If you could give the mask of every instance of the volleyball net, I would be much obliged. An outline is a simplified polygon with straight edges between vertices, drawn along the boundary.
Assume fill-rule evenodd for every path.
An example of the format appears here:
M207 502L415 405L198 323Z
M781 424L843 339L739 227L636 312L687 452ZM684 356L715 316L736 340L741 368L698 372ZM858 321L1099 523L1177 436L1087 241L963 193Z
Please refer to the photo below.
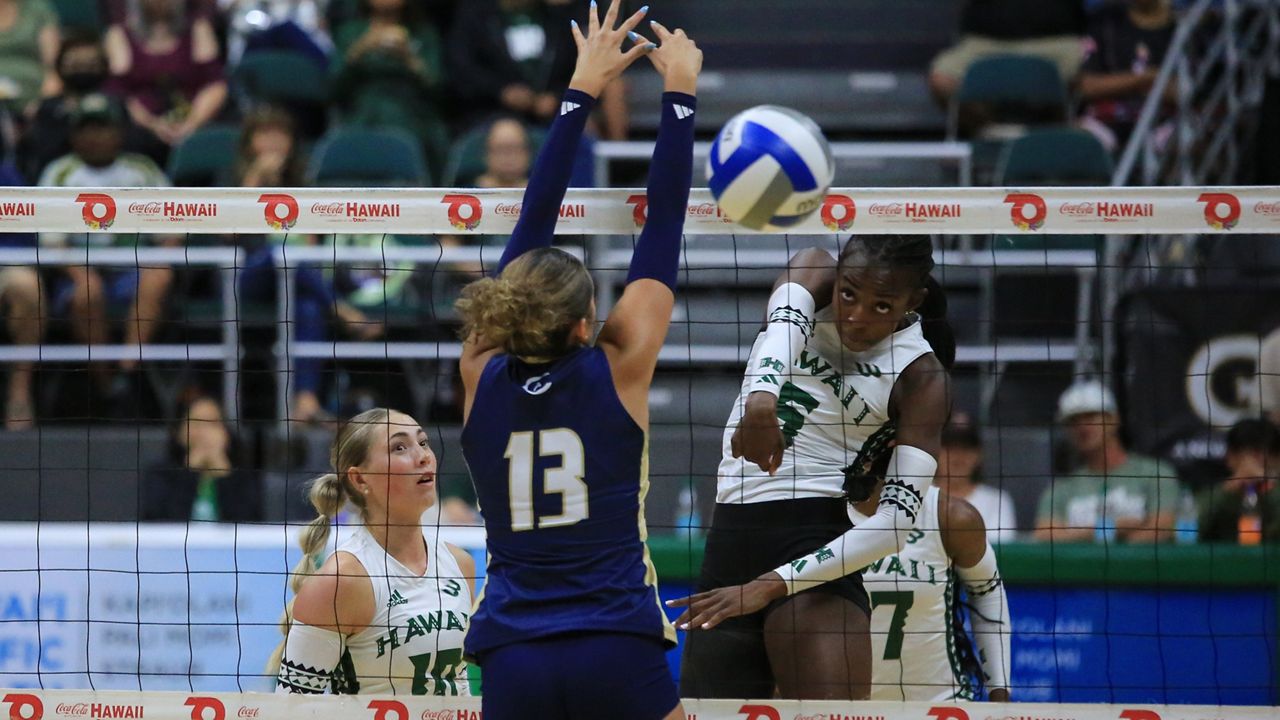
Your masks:
M0 672L0 710L14 717L370 717L378 720L479 717L479 698L273 698L264 663L277 642L298 527L313 518L304 483L327 470L333 419L381 404L408 412L426 427L440 462L442 503L425 520L484 563L483 531L460 450L459 322L451 306L465 283L494 268L520 211L520 191L463 189L14 189L0 203L0 290L7 321L0 357L10 431L0 435ZM1271 187L833 189L812 216L788 235L752 234L722 217L705 189L691 193L676 308L651 392L649 539L664 599L687 594L696 578L713 507L723 431L774 281L793 253L812 246L837 251L852 233L930 234L958 345L953 379L954 457L978 455L952 489L975 477L993 500L989 529L1010 594L1015 706L715 702L692 699L688 709L702 718L1236 718L1269 716L1280 692L1272 499L1280 457L1265 461L1252 481L1223 482L1229 433L1280 405L1266 339L1280 324L1280 189ZM646 219L644 191L570 190L561 208L557 244L581 257L593 273L601 319L623 291L632 246ZM1150 457L1150 474L1087 491L1069 481L1083 452L1059 413L1063 391L1089 378L1110 389L1129 453ZM207 398L229 430L214 457L236 471L237 491L218 493L216 483L174 492L178 471L192 470L193 400ZM919 566L892 556L877 571L898 589L872 612L896 614L914 583L930 582ZM904 620L879 634L924 632Z

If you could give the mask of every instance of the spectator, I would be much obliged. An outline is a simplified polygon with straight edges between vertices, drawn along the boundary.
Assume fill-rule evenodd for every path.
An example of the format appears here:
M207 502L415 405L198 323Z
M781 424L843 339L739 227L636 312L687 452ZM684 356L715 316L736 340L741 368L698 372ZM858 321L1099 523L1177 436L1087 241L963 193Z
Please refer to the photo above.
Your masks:
M49 162L70 152L69 116L86 95L100 93L108 78L108 65L106 55L98 39L91 35L71 35L64 40L58 52L55 66L60 79L62 92L44 99L39 105L33 121L26 131L20 152L23 172L31 181L36 180Z
M302 180L300 153L293 122L288 114L272 109L260 109L246 118L242 132L236 166L238 184L243 187L298 186ZM295 314L294 337L299 342L329 340L328 324L331 311L360 339L372 339L381 334L381 326L368 320L362 312L338 297L332 280L319 266L303 264L295 270ZM273 249L286 241L315 245L319 240L312 235L270 235L263 241L246 238L249 254L239 279L243 299L250 302L273 303L277 301L277 274ZM320 401L323 363L319 358L299 358L294 360L294 389L291 419L311 423L329 421L333 418Z
M297 51L310 57L323 67L327 67L333 44L328 33L321 1L315 0L219 0L229 21L227 60L229 65L237 65L245 52L260 49L280 49Z
M531 159L531 142L528 132L523 123L516 119L508 117L496 120L490 125L485 142L485 170L475 181L475 185L480 188L523 188L527 185Z
M1095 134L1108 150L1115 152L1127 142L1171 43L1176 25L1171 0L1129 0L1123 3L1105 5L1090 17L1085 47L1085 60L1080 74L1079 93L1085 104L1082 125Z
M1240 542L1241 519L1246 505L1252 506L1261 525L1261 541L1280 542L1280 493L1275 492L1276 481L1280 478L1280 431L1269 421L1261 419L1246 419L1235 424L1227 434L1225 462L1230 475L1222 483L1202 490L1196 499L1199 510L1199 536L1202 541Z
M450 74L462 113L458 119L461 127L468 127L497 113L513 113L528 121L544 124L554 118L574 67L576 50L570 31L570 20L586 15L587 3L581 0L470 0L459 4L450 33L448 47ZM596 134L611 140L624 140L629 130L624 81L618 80L607 88L598 101L599 113L595 118Z
M41 306L42 297L39 276L35 268L16 266L0 267L0 307L3 311L10 340L16 345L37 345L43 336L44 316ZM33 390L33 362L18 362L10 365L4 414L4 425L6 430L19 430L33 427L35 423L35 408Z
M69 266L63 269L68 282L55 290L52 305L56 314L63 306L69 309L74 337L85 344L102 344L108 342L108 329L105 320L108 304L129 303L130 309L124 328L125 344L135 345L148 343L158 328L174 274L172 267L141 266L134 268L101 269L84 266ZM147 156L122 152L125 120L118 103L102 94L86 95L69 115L71 153L50 163L40 178L39 185L57 187L146 187L169 186L168 178ZM77 244L135 246L141 242L140 238L121 234L68 235L44 232L40 242L47 245ZM137 360L124 360L118 365L123 374L114 377L100 366L95 366L94 373L102 383L109 383L115 400L124 401L131 395L132 373L137 367ZM151 236L160 244L174 246L181 243L181 237Z
M333 96L339 100L341 114L348 123L373 127L394 127L406 130L420 140L432 169L439 171L448 146L448 134L440 110L444 76L442 43L436 28L427 22L421 6L408 0L362 0L362 18L344 23L335 33L334 81Z
M981 436L977 427L963 413L956 413L943 429L941 453L938 457L938 469L934 484L950 496L964 499L974 506L983 518L989 541L993 544L1016 541L1017 523L1013 501L1007 492L984 484L981 477L983 454Z
M33 112L40 98L56 94L60 91L60 82L54 70L54 62L61 42L57 15L47 0L0 0L0 98L25 115Z
M978 59L1001 54L1021 54L1042 57L1056 64L1065 83L1073 83L1083 59L1082 37L1086 27L1084 3L1079 0L966 0L962 10L959 42L935 57L930 71L929 82L931 90L940 104L946 105L959 87L969 66Z
M1035 539L1059 542L1106 541L1113 537L1121 542L1160 542L1172 539L1175 514L1181 491L1174 470L1165 462L1126 451L1119 437L1119 419L1114 396L1100 381L1092 380L1074 384L1059 399L1058 419L1066 428L1071 442L1083 466L1053 482L1040 500Z
M207 396L199 396L190 402L170 429L167 458L149 468L144 476L142 519L148 521L172 521L255 522L262 517L261 487L255 474L240 466L239 448L235 433L227 426L219 402Z
M114 26L106 31L105 42L114 92L124 100L132 121L149 134L150 142L147 154L162 163L170 149L217 116L224 106L228 92L219 55L219 45L211 23L206 17L189 18L182 0L140 0L137 13L131 13L126 27Z

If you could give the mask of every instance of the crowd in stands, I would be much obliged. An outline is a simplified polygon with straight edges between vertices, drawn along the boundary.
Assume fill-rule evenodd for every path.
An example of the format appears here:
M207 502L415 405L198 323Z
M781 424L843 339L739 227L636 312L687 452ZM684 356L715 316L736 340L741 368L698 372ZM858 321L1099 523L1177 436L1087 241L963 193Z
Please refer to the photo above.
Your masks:
M0 137L4 152L0 183L56 186L298 186L326 182L313 151L339 129L391 130L423 159L419 174L386 183L524 187L542 128L554 117L574 64L569 19L585 15L587 0L0 0ZM1064 394L1056 415L1079 466L1062 470L1040 501L1033 537L1044 541L1169 542L1189 514L1205 540L1248 541L1253 533L1280 541L1280 435L1269 419L1244 420L1227 435L1226 479L1191 499L1169 464L1125 450L1116 401L1104 385L1087 382ZM990 58L1039 58L1078 101L1078 112L1062 104L1014 119L1077 125L1113 155L1127 141L1173 38L1176 21L1172 0L1122 0L1100 4L1078 0L956 0L962 6L956 44L940 53L929 70L929 87L941 105L960 104L958 134L975 138L1001 132L993 107L966 92L970 69ZM56 331L77 344L146 343L156 335L175 287L174 267L94 268L79 266L46 272L22 266L0 268L0 299L9 343L35 346ZM246 466L217 401L198 391L168 411L174 418L169 452L146 477L145 520L253 521L260 517L258 480ZM414 268L302 268L298 269L294 337L300 341L381 338L386 332L380 311L406 293ZM945 433L937 483L980 509L995 543L1018 537L1011 497L983 482L983 433L959 412ZM242 303L274 303L278 292L273 249L279 243L366 245L413 243L414 239L374 236L238 236L248 258L237 280ZM292 361L291 419L323 425L345 410L327 399L322 360L299 358ZM31 362L6 367L4 420L6 429L33 428L38 417ZM137 360L91 364L92 390L117 410L140 393ZM1 245L182 245L183 237L46 234L0 238ZM625 83L607 88L593 121L595 138L624 139L629 135ZM472 524L476 510L456 497L443 503L448 522ZM219 168L188 163L199 147L227 153ZM1272 353L1280 366L1280 339Z

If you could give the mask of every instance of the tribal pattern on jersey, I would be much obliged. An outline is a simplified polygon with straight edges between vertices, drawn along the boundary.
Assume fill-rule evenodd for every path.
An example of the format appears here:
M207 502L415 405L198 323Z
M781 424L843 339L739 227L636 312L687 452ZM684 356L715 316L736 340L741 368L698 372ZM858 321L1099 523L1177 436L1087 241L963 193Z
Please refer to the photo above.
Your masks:
M281 663L281 669L277 679L278 683L287 687L291 692L301 694L322 694L330 685L330 673L326 670L311 667L285 659Z

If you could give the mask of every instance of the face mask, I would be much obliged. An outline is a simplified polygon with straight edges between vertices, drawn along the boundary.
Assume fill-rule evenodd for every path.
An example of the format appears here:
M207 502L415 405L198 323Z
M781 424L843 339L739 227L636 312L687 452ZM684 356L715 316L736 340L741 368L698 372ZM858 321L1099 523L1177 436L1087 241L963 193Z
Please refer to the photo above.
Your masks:
M106 81L106 74L101 72L91 71L80 71L68 73L62 77L63 81L66 87L70 90L77 93L83 94L99 88Z

